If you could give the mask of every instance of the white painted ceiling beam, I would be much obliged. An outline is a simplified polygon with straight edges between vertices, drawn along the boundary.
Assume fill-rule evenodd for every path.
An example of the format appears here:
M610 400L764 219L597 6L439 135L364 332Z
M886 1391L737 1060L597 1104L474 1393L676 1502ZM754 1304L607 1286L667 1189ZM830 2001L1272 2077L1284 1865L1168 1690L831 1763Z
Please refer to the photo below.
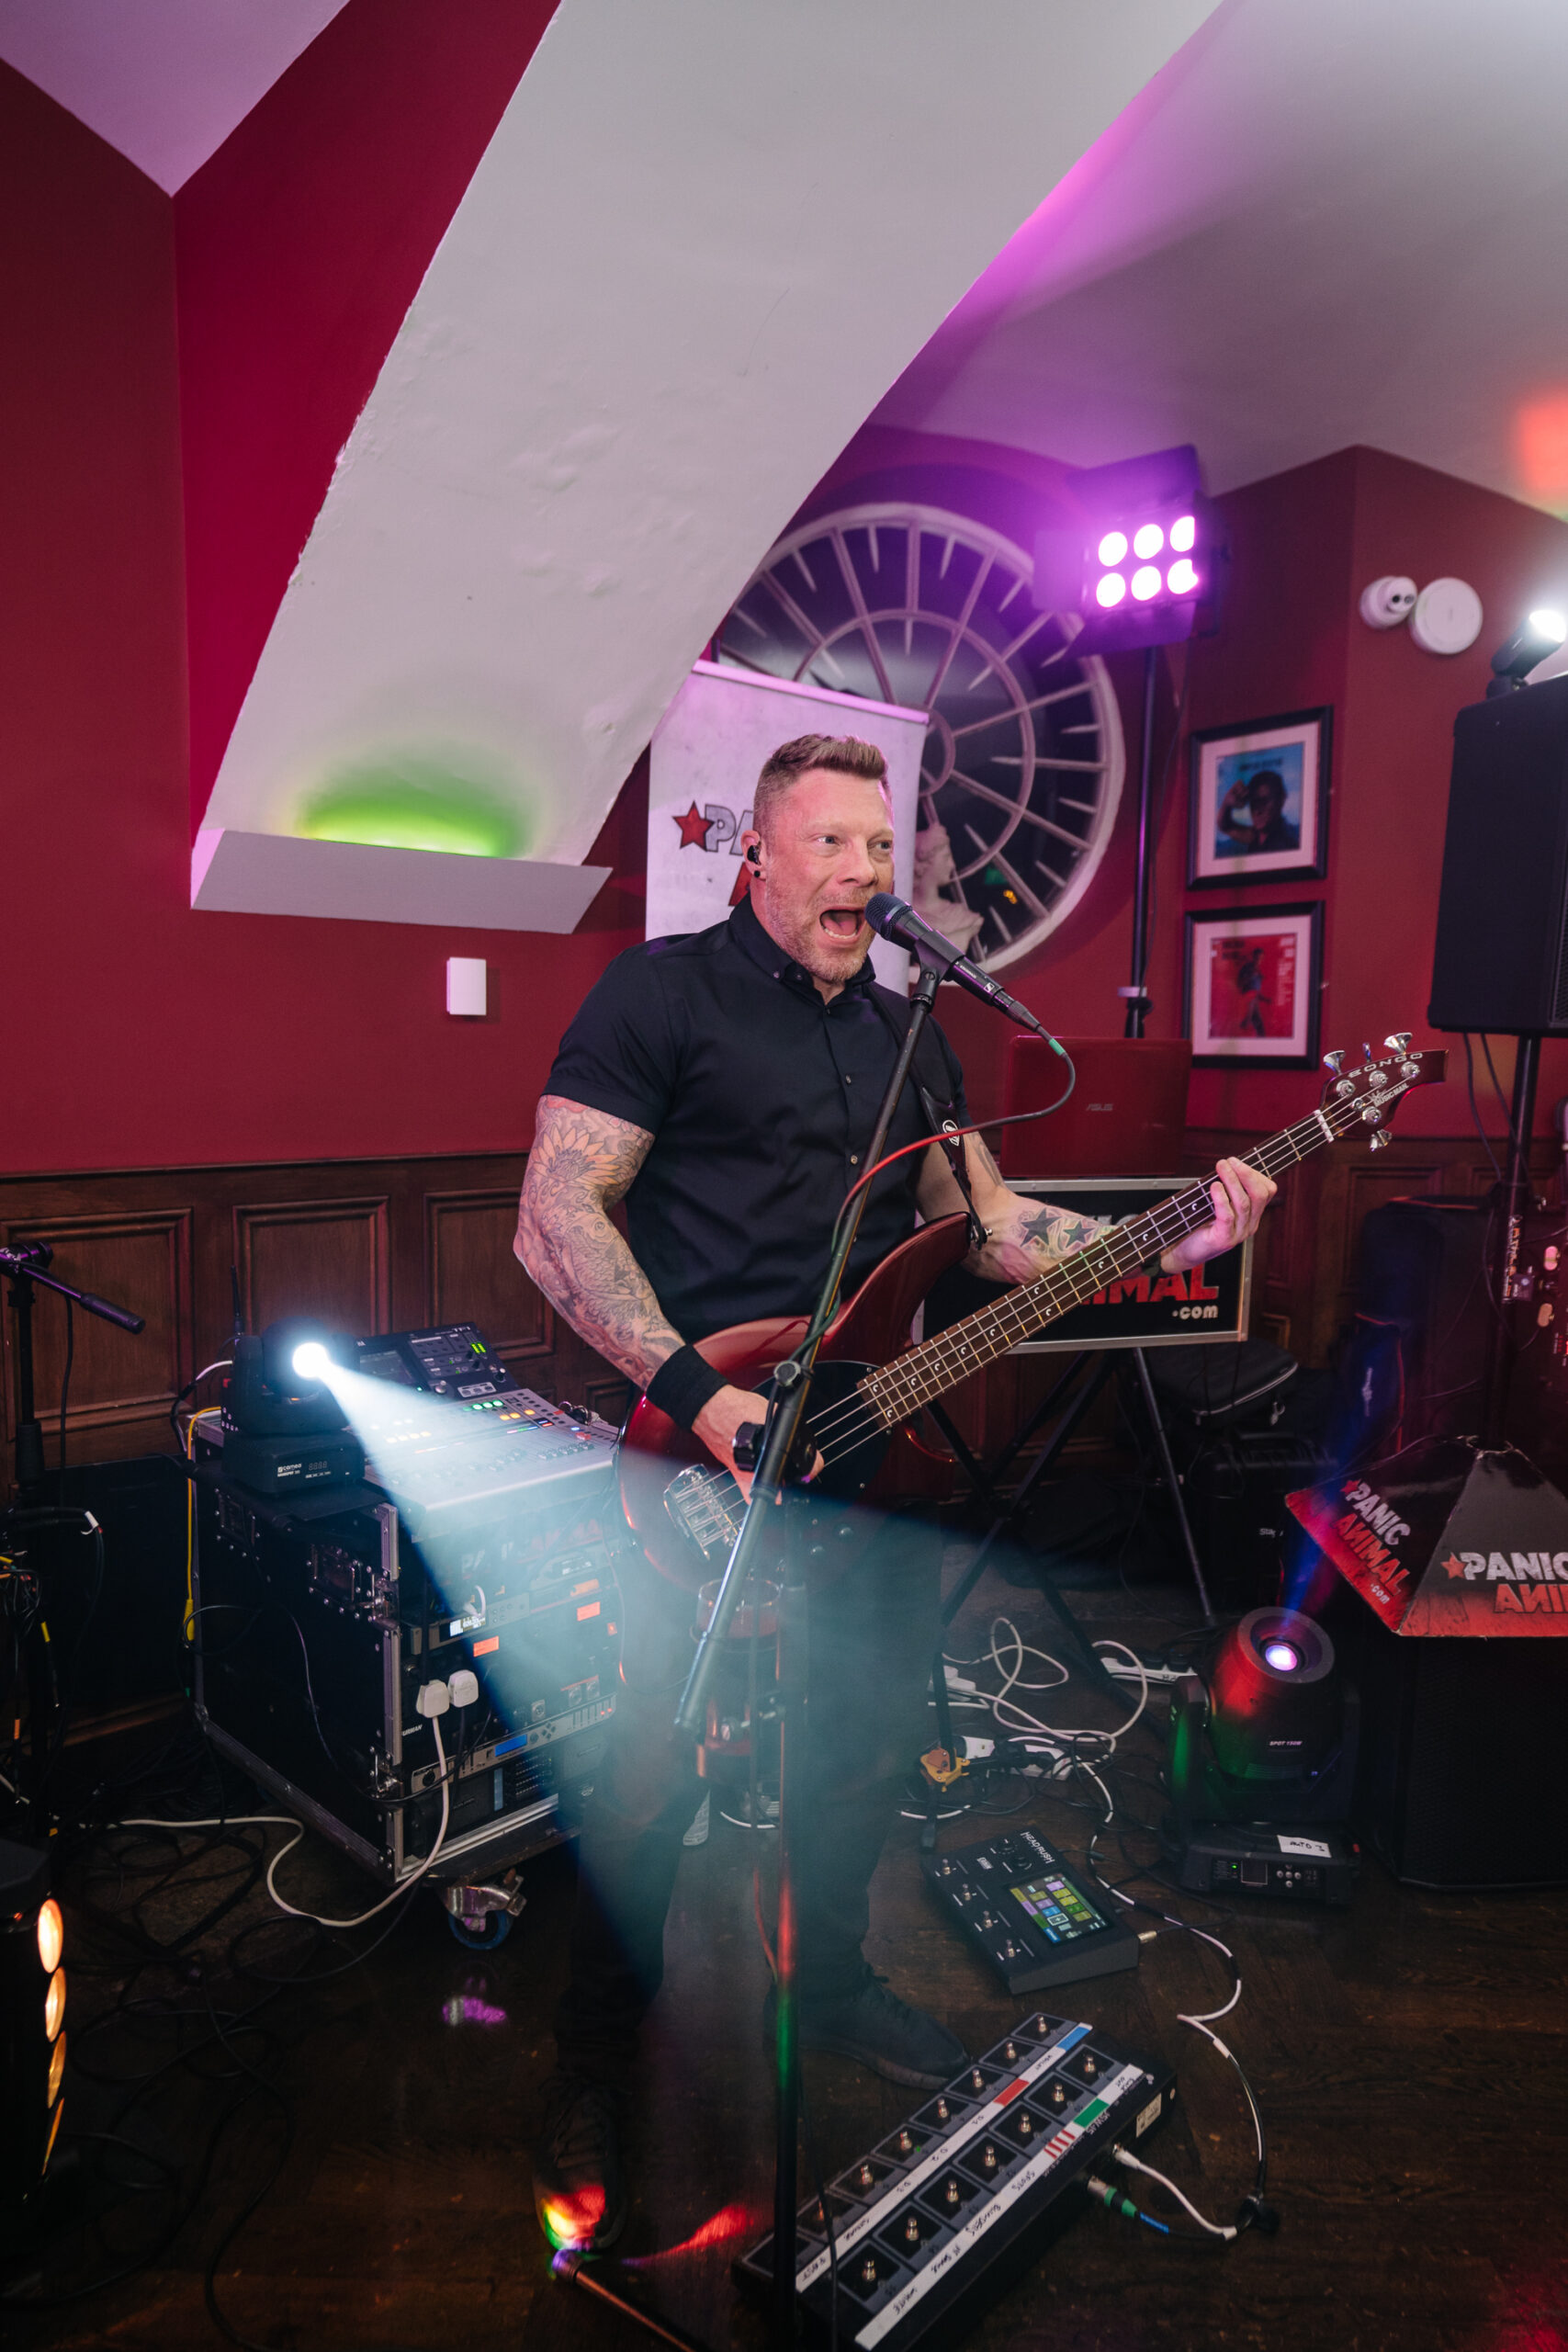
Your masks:
M787 517L967 287L1049 190L1210 12L1211 0L563 0L469 187L350 438L268 639L213 789L206 826L289 834L330 780L369 763L463 776L509 803L522 858L581 861L625 776L715 627Z

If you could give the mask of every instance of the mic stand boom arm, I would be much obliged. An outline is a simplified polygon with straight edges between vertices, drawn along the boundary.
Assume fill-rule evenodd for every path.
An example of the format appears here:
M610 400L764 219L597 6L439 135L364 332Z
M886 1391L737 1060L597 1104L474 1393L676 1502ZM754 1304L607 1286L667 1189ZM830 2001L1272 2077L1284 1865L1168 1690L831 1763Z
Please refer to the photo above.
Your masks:
M44 1474L41 1428L35 1410L32 1326L33 1287L36 1283L55 1291L87 1312L135 1334L144 1329L144 1318L62 1281L44 1271L52 1261L52 1250L47 1243L34 1242L0 1247L0 1276L12 1283L12 1306L16 1319L16 1389L17 1419L15 1437L16 1484L25 1501L37 1491Z
M778 1843L778 1910L776 1938L776 2154L773 2241L773 2315L780 2341L793 2340L795 2323L799 2087L794 1897L789 1849L802 1736L799 1714L807 1672L805 1565L796 1544L785 1541L784 1586L780 1596L777 1684L781 1763ZM774 1370L773 1396L748 1505L707 1625L701 1637L676 1718L677 1730L700 1737L709 1690L729 1627L761 1540L768 1511L784 1508L785 1479L800 1442L818 1351L833 1314L871 1187L866 1184L853 1204L833 1251L806 1337L793 1356ZM865 1163L869 1170L881 1159L886 1136L942 976L936 965L922 961L908 1027L882 1099Z

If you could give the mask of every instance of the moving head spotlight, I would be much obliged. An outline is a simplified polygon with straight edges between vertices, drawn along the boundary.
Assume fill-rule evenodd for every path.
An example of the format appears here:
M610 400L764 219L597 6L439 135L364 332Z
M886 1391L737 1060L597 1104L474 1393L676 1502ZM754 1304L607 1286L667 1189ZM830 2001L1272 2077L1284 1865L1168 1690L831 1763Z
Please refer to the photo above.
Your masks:
M351 1367L355 1360L353 1339L312 1318L295 1317L273 1322L260 1335L236 1334L231 1374L223 1389L224 1473L264 1494L276 1495L354 1483L364 1476L364 1453L328 1381L334 1366Z
M1299 1611L1279 1607L1254 1610L1223 1634L1205 1675L1184 1675L1173 1691L1165 1780L1172 1804L1166 1834L1183 1887L1236 1888L1306 1899L1348 1901L1355 1876L1355 1850L1342 1830L1351 1809L1360 1716L1357 1693L1337 1671L1333 1645L1323 1627Z

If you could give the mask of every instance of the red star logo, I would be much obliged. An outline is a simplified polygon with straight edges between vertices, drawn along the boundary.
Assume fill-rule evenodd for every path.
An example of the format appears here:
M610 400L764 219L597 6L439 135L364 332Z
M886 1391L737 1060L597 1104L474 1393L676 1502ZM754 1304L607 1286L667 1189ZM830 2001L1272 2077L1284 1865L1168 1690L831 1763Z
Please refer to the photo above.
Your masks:
M732 908L739 905L749 894L750 870L745 863L740 862L734 886L728 904Z
M713 821L700 814L694 800L685 815L673 817L671 820L677 824L681 835L680 847L694 845L705 852L708 846L706 836Z
M1441 1563L1450 1579L1462 1579L1465 1572L1463 1564L1456 1555L1451 1555Z

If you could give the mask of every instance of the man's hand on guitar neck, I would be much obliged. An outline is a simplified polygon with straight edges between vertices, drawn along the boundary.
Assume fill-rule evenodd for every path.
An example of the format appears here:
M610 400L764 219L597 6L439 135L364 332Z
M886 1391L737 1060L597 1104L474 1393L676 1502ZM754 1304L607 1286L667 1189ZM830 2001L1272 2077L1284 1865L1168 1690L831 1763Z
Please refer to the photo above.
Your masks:
M964 1261L969 1271L995 1282L1013 1283L1032 1280L1096 1238L1106 1224L1035 1196L1017 1194L1008 1187L988 1149L978 1136L966 1138L967 1160L976 1211L987 1229L987 1241ZM1254 1234L1276 1187L1273 1181L1241 1159L1220 1159L1211 1190L1215 1219L1165 1252L1160 1262L1166 1273L1183 1271L1230 1250ZM933 1145L923 1164L917 1195L921 1216L930 1220L962 1210L965 1204L942 1150Z
M1277 1190L1275 1182L1243 1159L1229 1157L1216 1162L1216 1181L1208 1188L1215 1209L1214 1220L1162 1253L1161 1270L1169 1274L1194 1267L1238 1245L1256 1233L1263 1214Z

